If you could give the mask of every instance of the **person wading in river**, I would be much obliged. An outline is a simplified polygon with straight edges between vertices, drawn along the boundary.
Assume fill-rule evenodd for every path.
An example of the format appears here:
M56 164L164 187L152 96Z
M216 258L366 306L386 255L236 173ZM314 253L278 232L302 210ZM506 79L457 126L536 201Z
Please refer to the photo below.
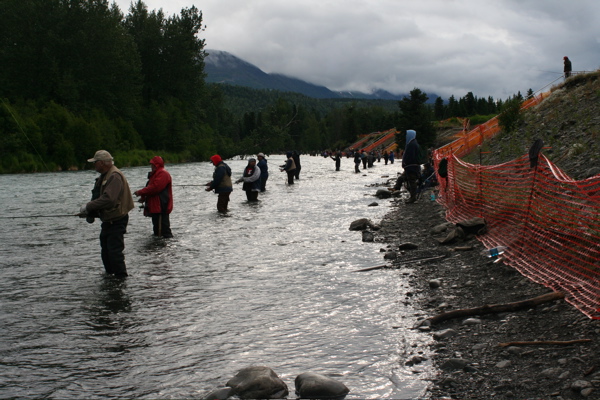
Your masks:
M170 225L169 215L173 208L172 179L169 173L164 167L164 160L159 156L155 156L150 160L151 170L149 174L149 180L144 188L134 192L134 196L140 196L140 202L144 202L144 215L152 217L153 231L154 235L160 237L169 238L173 237Z
M128 183L122 172L114 166L113 159L109 152L99 149L88 162L94 163L95 170L101 175L96 180L92 193L92 200L80 207L80 216L86 218L91 224L96 216L102 220L100 236L101 256L106 273L122 278L128 276L123 252L125 247L124 238L128 222L128 214L134 207L134 203Z
M256 159L250 158L247 165L244 170L243 177L237 180L236 183L240 183L243 182L243 189L246 193L247 198L248 202L254 202L258 201L258 194L261 189L261 172L260 168L256 164Z
M218 155L213 155L210 159L215 167L215 170L213 174L213 181L206 183L206 191L210 191L214 190L217 195L218 193L217 210L222 213L227 212L230 195L233 189L232 185L231 176L232 172L230 167L222 161L222 158Z

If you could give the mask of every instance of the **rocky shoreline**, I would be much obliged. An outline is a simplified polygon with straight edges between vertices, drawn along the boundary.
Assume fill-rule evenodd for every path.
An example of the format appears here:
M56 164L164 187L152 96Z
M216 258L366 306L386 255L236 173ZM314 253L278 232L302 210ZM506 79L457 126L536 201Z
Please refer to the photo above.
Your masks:
M452 319L430 326L425 323L416 328L432 336L432 363L439 371L428 390L427 397L435 399L488 399L492 398L523 399L600 399L600 344L597 339L600 332L600 322L591 320L564 300L556 300L523 310ZM484 248L473 234L444 245L439 242L449 234L443 228L454 226L446 222L442 206L425 196L416 203L406 205L399 199L393 199L393 210L385 216L374 236L374 240L385 245L385 257L390 267L414 271L408 276L411 288L405 295L405 302L422 311L424 319L452 310L515 302L533 298L551 292L548 288L533 282L502 262L492 262L482 254ZM500 346L501 343L550 341L557 342L568 342L583 339L587 341L570 344L541 343ZM414 355L404 363L409 366L415 363Z

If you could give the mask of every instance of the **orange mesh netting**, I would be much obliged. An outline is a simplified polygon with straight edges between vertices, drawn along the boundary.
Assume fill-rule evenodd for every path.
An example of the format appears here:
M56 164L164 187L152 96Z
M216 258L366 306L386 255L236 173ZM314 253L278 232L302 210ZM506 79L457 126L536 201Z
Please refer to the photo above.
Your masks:
M592 319L600 319L600 175L581 181L575 181L567 176L543 155L539 155L537 167L531 167L529 157L525 156L507 163L493 166L473 165L443 151L436 151L433 156L437 168L442 157L448 159L448 175L446 179L440 178L440 203L445 206L448 221L457 222L475 217L485 218L489 232L478 237L488 249L500 245L507 247L504 257L504 262L532 280L552 289L565 293L565 299Z

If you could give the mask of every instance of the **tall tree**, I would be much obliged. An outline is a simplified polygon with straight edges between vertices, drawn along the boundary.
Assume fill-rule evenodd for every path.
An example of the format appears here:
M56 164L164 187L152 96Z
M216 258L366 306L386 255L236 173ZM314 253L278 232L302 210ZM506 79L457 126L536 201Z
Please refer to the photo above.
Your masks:
M426 104L428 98L427 94L423 92L420 89L416 88L410 92L410 97L405 97L399 101L400 115L397 126L399 132L396 139L400 147L404 149L405 143L406 130L411 129L417 131L417 139L420 145L426 147L430 147L435 144L436 132L432 122L432 114L430 109Z

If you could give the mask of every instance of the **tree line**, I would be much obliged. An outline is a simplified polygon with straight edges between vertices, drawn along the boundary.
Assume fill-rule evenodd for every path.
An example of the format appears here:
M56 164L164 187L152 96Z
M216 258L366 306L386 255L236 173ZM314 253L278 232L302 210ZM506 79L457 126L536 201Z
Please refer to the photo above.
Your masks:
M151 155L160 154L169 162L206 160L215 152L225 157L261 152L271 153L292 149L311 151L326 149L342 149L357 139L358 135L392 128L417 130L424 144L435 145L435 131L431 125L433 120L473 113L496 113L498 104L488 97L484 102L470 94L458 100L451 97L447 104L438 98L433 106L427 104L427 95L416 89L402 101L386 101L331 99L310 99L303 95L208 84L204 80L205 41L201 37L204 28L201 11L195 7L183 8L179 14L167 16L160 10L151 10L140 0L132 4L127 14L106 0L1 0L0 8L0 173L65 170L84 168L86 159L100 147L109 150L121 165L145 165Z

